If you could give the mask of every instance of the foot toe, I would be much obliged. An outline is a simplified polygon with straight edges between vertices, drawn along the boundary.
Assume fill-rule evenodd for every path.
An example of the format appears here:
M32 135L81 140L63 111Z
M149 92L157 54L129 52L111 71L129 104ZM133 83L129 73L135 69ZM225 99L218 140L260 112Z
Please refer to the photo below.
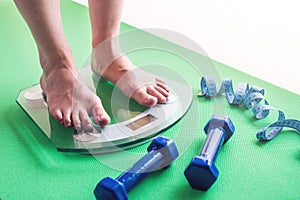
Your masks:
M71 109L69 108L70 109L65 109L63 112L63 117L64 125L68 128L72 127L71 113Z
M138 102L140 104L144 106L153 106L157 103L158 99L155 97L147 93L144 89L140 88L136 90L133 95L132 98Z
M159 86L154 86L154 89L164 96L165 97L167 98L169 95L169 90L165 90L165 89Z
M49 108L49 111L52 116L61 124L63 124L63 116L61 110L57 109Z
M80 130L82 128L80 119L79 114L77 111L73 111L72 115L72 119L74 127L76 130Z
M167 98L161 93L156 89L154 87L150 86L148 86L147 89L147 93L157 98L158 102L161 103L165 103L167 100Z
M164 82L158 79L156 79L156 85L161 88L165 90L167 92L169 92L169 90L167 86L166 86Z
M92 123L87 112L85 111L81 111L79 114L80 118L84 125L84 129L88 130L91 129L92 129Z
M100 104L98 105L96 105L93 109L93 114L92 112L93 116L94 122L99 125L102 126L106 125L110 123L110 118L102 106L98 106L100 105L102 104Z

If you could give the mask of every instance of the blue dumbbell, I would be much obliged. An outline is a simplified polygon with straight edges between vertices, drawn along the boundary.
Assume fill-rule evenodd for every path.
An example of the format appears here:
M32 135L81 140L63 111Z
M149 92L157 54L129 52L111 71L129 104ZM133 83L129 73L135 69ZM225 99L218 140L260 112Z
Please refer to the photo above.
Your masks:
M127 200L128 198L127 193L142 180L151 172L169 166L173 160L177 158L179 154L177 149L173 141L165 137L157 136L151 143L147 149L148 153L130 168L125 172L115 179L108 177L101 180L97 185L94 191L95 197L100 200Z
M209 122L205 126L204 130L207 135L207 137L203 145L199 156L195 156L192 160L190 164L184 172L184 174L189 183L192 188L200 190L208 190L214 183L219 175L219 171L215 165L215 161L217 157L220 147L228 141L233 134L235 129L233 124L229 118L225 116L221 115L213 115Z

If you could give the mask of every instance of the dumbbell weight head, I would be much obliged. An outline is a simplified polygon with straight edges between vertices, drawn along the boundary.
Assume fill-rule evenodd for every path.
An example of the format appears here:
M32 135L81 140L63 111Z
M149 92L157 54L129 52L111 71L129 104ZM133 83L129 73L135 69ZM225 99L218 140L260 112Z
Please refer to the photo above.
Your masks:
M163 137L159 136L161 137L156 137L150 144L147 149L148 152L155 150L154 151L160 150L158 151L163 154L164 158L165 158L164 161L158 169L160 169L169 166L173 160L174 160L178 157L179 153L175 144L173 141L168 139L168 138Z
M230 138L233 134L235 129L233 124L229 117L223 115L215 114L211 117L211 119L206 125L204 128L205 133L208 134L210 130L216 128L216 127L220 128L220 127L224 129L225 133L225 136L223 144L225 144Z
M200 190L208 190L213 184L216 180L219 174L218 170L214 163L214 159L206 159L200 156L195 156L192 160L190 164L184 172L187 179L192 188ZM204 130L207 135L211 130L217 131L221 131L225 133L223 144L227 142L233 134L235 129L231 121L228 117L220 115L213 115L210 121L206 125ZM221 148L219 146L215 148Z
M204 160L198 156L195 156L188 167L184 172L185 176L187 179L191 187L195 189L202 190L208 190L213 184L217 179L219 172L217 168L214 163L209 163L208 160Z
M124 183L119 182L119 181L109 177L106 177L100 181L96 187L94 191L94 193L97 199L109 200L127 200L128 198L127 192L123 184Z

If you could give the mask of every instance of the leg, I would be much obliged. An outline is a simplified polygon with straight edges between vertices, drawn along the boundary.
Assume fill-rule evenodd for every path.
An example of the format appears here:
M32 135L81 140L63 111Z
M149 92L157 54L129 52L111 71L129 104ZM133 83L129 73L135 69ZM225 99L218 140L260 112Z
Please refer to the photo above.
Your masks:
M154 80L146 83L144 79L145 75L148 77L147 73L137 69L133 64L125 55L121 55L117 34L119 33L119 30L123 0L108 0L110 1L102 0L89 0L89 6L92 29L92 35L93 57L96 61L92 61L92 65L97 66L101 65L101 68L93 67L93 71L98 74L109 80L120 88L125 95L134 99L142 105L149 106L154 106L157 102L162 103L166 102L168 95L168 89L161 81L153 79ZM144 83L146 84L139 85L140 83Z
M81 122L84 122L85 128L89 128L91 126L91 122L88 116L93 115L95 123L102 125L109 123L109 118L102 106L100 99L94 94L83 89L81 89L85 86L78 81L78 72L73 57L72 53L64 34L60 14L60 0L54 0L50 1L46 0L29 0L25 1L21 0L15 0L15 3L28 25L37 44L41 66L43 70L43 74L41 77L41 86L47 96L47 101L50 114L59 122L67 127L71 127L73 123L76 128L81 128ZM95 102L91 104L90 102Z

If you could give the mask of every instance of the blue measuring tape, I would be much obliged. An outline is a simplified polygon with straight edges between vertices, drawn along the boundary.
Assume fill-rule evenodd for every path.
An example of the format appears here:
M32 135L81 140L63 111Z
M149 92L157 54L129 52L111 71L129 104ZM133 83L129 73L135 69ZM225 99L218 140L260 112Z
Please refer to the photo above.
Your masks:
M262 140L270 140L277 136L281 132L284 127L288 127L296 130L300 132L300 121L292 119L285 119L284 112L274 107L269 105L268 101L264 98L264 89L253 85L250 89L248 83L239 83L237 87L236 93L234 93L231 79L223 79L220 89L217 91L216 83L213 77L209 76L203 76L200 83L201 91L197 96L209 97L213 97L218 95L225 94L227 100L230 105L244 105L247 109L251 109L256 119L262 119L268 116L270 110L274 110L278 111L279 115L277 121L267 126L259 131L256 135L257 139Z

